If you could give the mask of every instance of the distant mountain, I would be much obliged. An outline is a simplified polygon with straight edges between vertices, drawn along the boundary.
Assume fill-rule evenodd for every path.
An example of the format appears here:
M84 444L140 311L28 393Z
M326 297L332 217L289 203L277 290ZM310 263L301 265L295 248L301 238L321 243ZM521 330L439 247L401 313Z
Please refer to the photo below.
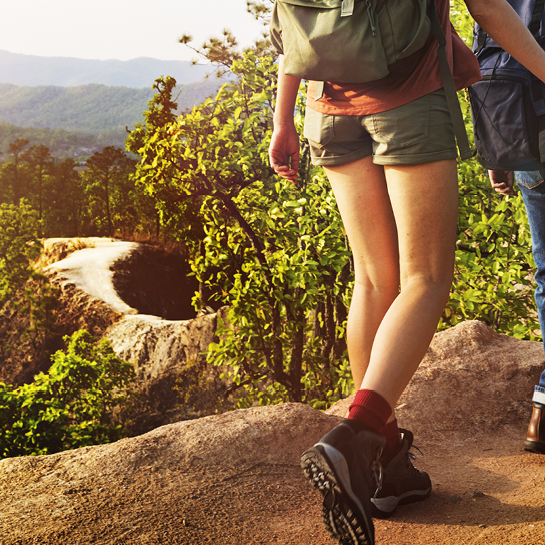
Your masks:
M188 61L165 61L143 57L127 61L113 60L91 60L66 57L44 57L11 53L0 49L0 83L7 83L19 86L60 86L65 87L98 84L110 86L121 86L133 88L150 88L156 78L165 75L169 75L175 78L180 86L201 81L206 74L212 72L211 66L195 65Z
M30 146L44 145L49 149L52 155L58 159L72 158L76 160L80 160L91 155L96 151L100 151L106 146L113 146L123 149L127 133L125 129L114 129L103 132L99 135L77 132L70 132L63 129L50 129L24 128L9 124L0 122L0 163L12 160L12 156L9 153L9 145L17 139L27 139Z
M152 87L141 89L133 89L126 87L110 87L95 84L73 87L44 86L30 87L19 87L12 84L0 84L0 121L22 127L60 129L97 134L113 130L124 130L126 126L133 129L135 124L143 121L143 112L148 109L148 103L154 94ZM220 85L217 79L212 79L177 87L172 93L181 111L200 103L207 97L215 93Z

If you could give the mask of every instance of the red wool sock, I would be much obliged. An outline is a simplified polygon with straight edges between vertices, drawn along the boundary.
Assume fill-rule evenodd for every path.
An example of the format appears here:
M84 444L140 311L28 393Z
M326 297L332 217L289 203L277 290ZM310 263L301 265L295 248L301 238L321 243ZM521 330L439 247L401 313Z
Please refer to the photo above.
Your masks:
M380 394L373 390L360 389L356 394L354 401L349 409L348 419L352 419L360 422L368 426L382 434L388 420L392 412L390 405Z
M381 433L386 440L387 444L386 450L389 451L395 449L399 445L400 441L400 437L397 419L395 419L391 422L387 423L385 427Z

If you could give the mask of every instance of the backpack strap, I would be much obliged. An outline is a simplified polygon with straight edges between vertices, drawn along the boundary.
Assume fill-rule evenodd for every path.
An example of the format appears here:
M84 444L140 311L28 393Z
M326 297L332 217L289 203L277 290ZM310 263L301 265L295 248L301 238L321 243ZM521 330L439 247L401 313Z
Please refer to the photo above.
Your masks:
M476 48L474 52L476 56L480 53L484 46L486 41L487 33L480 27L478 27L476 41Z
M429 15L431 22L432 31L439 45L437 52L440 71L450 115L452 120L455 135L460 156L462 160L468 159L474 156L475 152L470 148L462 113L452 73L448 61L446 51L446 39L438 17L435 5L435 0L429 0Z
M528 26L529 31L533 35L536 40L538 40L541 21L541 19L545 3L545 0L536 0L535 5L534 3L534 8L530 22Z

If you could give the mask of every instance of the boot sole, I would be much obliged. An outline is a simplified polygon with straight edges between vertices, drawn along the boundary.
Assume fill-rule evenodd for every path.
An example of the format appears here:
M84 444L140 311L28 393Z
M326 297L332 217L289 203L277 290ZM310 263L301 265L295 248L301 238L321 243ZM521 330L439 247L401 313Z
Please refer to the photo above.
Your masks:
M537 442L526 440L524 443L524 449L529 452L540 454L545 454L545 444L538 442Z
M323 502L322 517L328 532L343 545L374 545L374 530L371 513L367 514L363 505L351 488L349 471L347 463L343 455L332 446L324 444L317 444L302 455L301 460L301 466L306 477L314 488L320 491L324 498Z
M403 505L425 500L431 492L431 487L426 490L414 491L410 491L398 496L391 496L383 498L371 498L372 517L385 519L393 515L396 510L398 505Z

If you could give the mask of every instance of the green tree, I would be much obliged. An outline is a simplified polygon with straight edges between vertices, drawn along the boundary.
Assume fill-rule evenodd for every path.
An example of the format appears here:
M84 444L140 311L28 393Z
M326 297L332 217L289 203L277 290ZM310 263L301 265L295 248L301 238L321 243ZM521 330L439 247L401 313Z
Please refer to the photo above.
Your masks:
M9 144L8 152L8 156L12 156L13 160L4 165L2 169L2 175L0 179L2 183L3 202L10 202L17 205L21 199L26 195L27 191L26 187L27 183L26 177L22 171L22 163L24 159L24 148L28 145L29 141L23 138L19 138Z
M37 214L26 202L22 201L17 205L0 204L0 309L12 295L30 279L33 273L31 263L41 252L42 246L38 237L41 229Z
M104 339L98 342L85 330L81 330L64 339L68 344L67 351L57 351L52 358L52 364L47 374L41 373L35 377L35 382L15 388L0 382L0 457L49 454L64 450L114 441L120 438L123 432L120 426L114 427L107 422L113 407L127 404L128 398L123 392L135 376L132 365L119 359L114 353L108 341Z
M114 200L124 198L126 194L126 185L133 169L133 162L121 149L111 146L107 146L101 152L97 152L87 161L88 169L82 175L82 180L84 184L86 193L89 197L91 206L93 210L92 218L100 228L105 221L106 232L109 236L113 236L115 232L113 213Z
M85 197L79 174L76 170L76 162L71 159L67 159L54 166L52 174L48 178L46 188L46 201L45 230L46 236L77 236L81 234L82 217L84 213Z
M43 145L36 146L32 146L22 154L22 158L28 163L30 170L33 174L35 185L37 189L35 196L38 202L39 219L43 220L44 192L44 178L47 172L51 170L53 159L49 148Z
M346 244L332 195L320 170L311 171L308 160L302 161L301 176L304 181L300 188L276 179L268 164L267 150L270 133L276 68L271 57L260 58L249 52L233 60L231 70L239 80L223 86L218 95L177 119L159 113L170 108L169 90L175 86L170 77L156 82L160 91L146 116L147 124L136 128L128 140L129 150L142 156L136 175L156 199L161 210L169 209L171 219L191 230L194 209L199 209L198 223L204 231L204 237L193 248L192 268L209 293L209 299L196 298L197 308L212 301L230 306L228 324L218 332L221 340L210 348L209 360L216 364L232 364L233 388L245 387L247 402L271 403L287 399L317 401L347 393L349 384L343 332L346 315L346 291L350 269Z

